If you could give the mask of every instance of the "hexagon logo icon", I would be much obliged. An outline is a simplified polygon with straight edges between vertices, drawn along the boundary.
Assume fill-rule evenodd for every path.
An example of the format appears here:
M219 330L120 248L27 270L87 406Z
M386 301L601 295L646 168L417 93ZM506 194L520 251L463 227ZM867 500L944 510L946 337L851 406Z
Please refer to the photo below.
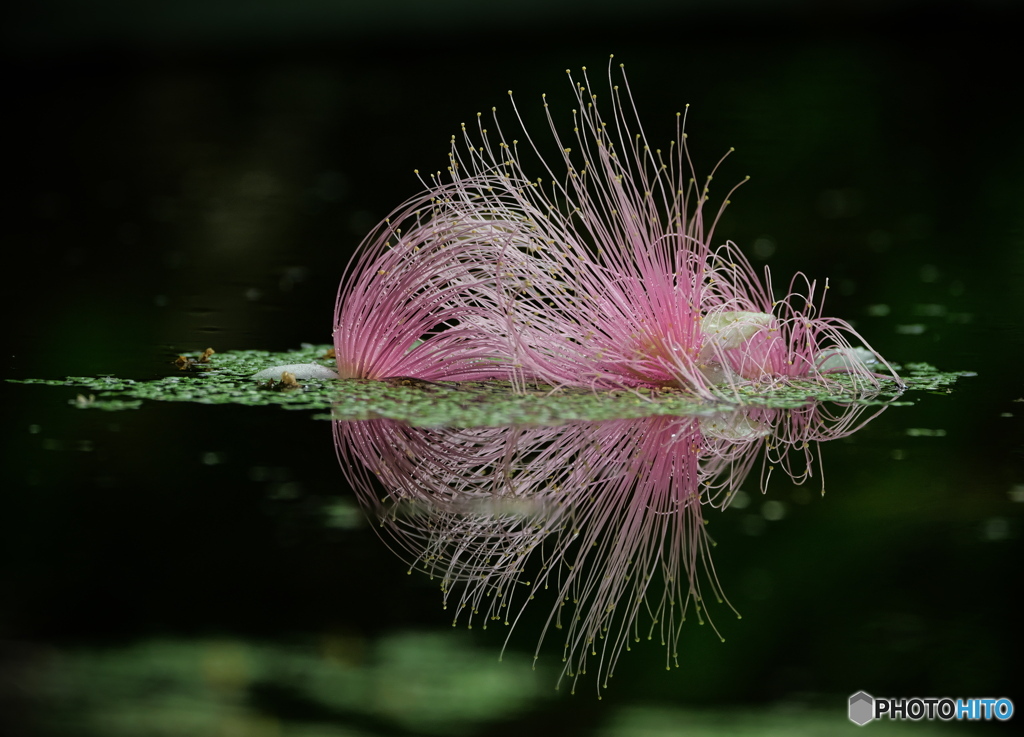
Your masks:
M859 691L849 697L849 720L862 727L873 719L873 708L874 700L871 695L863 691Z

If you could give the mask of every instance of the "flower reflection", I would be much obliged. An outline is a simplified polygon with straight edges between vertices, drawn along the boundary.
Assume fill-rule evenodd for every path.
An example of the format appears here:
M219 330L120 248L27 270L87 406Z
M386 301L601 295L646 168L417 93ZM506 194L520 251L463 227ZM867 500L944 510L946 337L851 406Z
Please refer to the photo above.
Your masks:
M708 623L707 599L729 608L710 558L712 542L705 529L705 508L725 509L759 460L762 491L775 468L801 484L815 471L817 443L852 434L882 410L864 417L864 404L834 408L813 404L794 409L751 408L699 417L656 417L595 423L577 422L555 427L517 427L462 429L417 429L392 420L335 421L336 445L342 468L367 511L380 521L386 540L409 565L440 581L445 607L454 609L454 622L497 621L513 627L531 600L552 595L552 608L540 634L535 659L552 627L565 634L563 675L573 683L591 668L605 687L622 652L641 639L658 637L666 649L666 666L677 665L680 629L688 615Z

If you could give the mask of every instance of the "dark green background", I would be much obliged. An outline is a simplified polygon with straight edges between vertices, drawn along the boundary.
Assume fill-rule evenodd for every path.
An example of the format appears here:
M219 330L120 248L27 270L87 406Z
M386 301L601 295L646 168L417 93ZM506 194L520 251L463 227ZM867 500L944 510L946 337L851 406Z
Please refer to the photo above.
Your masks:
M1018 594L1022 545L1022 298L1024 281L1024 153L1019 86L1019 18L1008 3L628 3L188 3L51 2L36 3L4 25L5 170L8 186L3 273L7 289L5 379L111 373L140 380L165 374L178 351L283 348L328 340L337 281L352 250L372 225L420 187L411 170L442 168L457 124L497 105L505 129L516 127L505 91L511 88L535 138L546 138L539 94L546 92L557 122L569 126L570 91L563 70L587 65L600 94L609 52L624 63L649 139L668 142L677 109L690 102L689 144L699 171L708 171L730 146L737 148L716 176L720 194L748 174L717 232L772 268L779 286L796 270L831 281L829 312L850 320L888 358L977 371L949 396L911 395L915 406L892 408L854 438L824 446L826 497L775 480L767 497L787 503L786 519L759 526L761 500L711 518L719 577L744 620L716 617L726 643L705 628L686 626L681 668L666 673L654 642L625 656L604 699L552 691L561 645L552 638L535 673L528 664L544 605L516 630L505 664L495 664L503 633L452 630L435 586L406 572L367 526L329 526L330 509L351 509L325 423L277 409L149 404L117 415L76 410L71 389L3 384L5 451L0 509L0 720L16 733L92 734L513 734L674 734L831 733L844 727L848 694L1021 698ZM922 723L905 725L907 734L932 732Z

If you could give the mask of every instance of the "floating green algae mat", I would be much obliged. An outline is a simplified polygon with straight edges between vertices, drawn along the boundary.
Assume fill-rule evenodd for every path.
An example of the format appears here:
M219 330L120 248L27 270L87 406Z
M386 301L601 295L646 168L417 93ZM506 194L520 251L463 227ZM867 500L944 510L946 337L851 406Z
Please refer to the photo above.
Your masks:
M314 418L351 420L384 418L404 421L412 425L477 427L516 424L557 424L577 420L593 421L667 415L708 415L742 406L760 406L783 409L802 406L813 401L868 404L893 404L904 392L892 379L880 379L880 389L867 396L839 373L830 386L798 381L768 387L740 386L731 399L708 403L682 391L649 389L598 391L577 388L553 390L542 385L517 395L505 382L429 382L406 378L386 381L313 379L302 380L295 385L255 380L252 375L265 368L289 364L316 363L331 368L334 360L326 356L331 346L308 346L284 353L250 350L208 354L192 353L168 367L168 375L144 382L107 376L12 380L16 383L69 387L79 390L69 403L78 408L113 411L139 408L145 400L262 406L279 405L286 409L315 411ZM908 364L900 371L907 389L945 393L959 377L974 375L970 372L941 372L926 364Z

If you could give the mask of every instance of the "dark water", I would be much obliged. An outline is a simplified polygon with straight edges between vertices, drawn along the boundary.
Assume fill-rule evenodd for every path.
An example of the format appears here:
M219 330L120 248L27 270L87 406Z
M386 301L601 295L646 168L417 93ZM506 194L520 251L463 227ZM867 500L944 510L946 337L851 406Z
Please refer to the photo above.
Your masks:
M830 312L851 320L887 358L977 371L947 395L912 394L853 437L822 446L825 496L818 475L800 488L777 476L763 499L752 484L748 506L710 515L717 572L741 619L715 614L724 641L690 621L681 631L680 667L667 672L658 642L642 642L622 658L600 703L585 678L574 695L552 689L562 665L560 640L549 637L535 672L529 666L547 605L526 615L498 664L505 628L452 629L436 584L406 571L363 520L335 460L329 424L278 409L155 404L121 414L80 411L71 389L3 384L5 459L0 526L0 725L16 734L501 734L525 731L555 734L833 734L847 727L845 699L860 689L878 695L1021 698L1018 608L1024 513L1020 299L1024 275L1024 147L1016 92L999 75L1014 65L1009 13L921 10L818 15L786 8L734 14L650 8L619 23L616 9L572 21L525 6L516 21L443 11L386 29L370 12L321 23L231 12L193 20L187 11L155 21L95 13L79 24L56 2L50 24L42 14L14 27L6 57L8 113L18 132L8 140L6 378L110 374L141 380L165 374L178 351L283 348L328 340L337 278L364 232L419 186L411 170L441 168L457 124L494 105L512 127L505 91L511 87L532 131L544 137L538 94L547 92L557 118L570 105L563 69L586 64L600 78L610 50L624 63L650 139L669 140L676 110L690 102L689 142L699 170L708 170L730 145L737 148L715 180L753 179L736 195L719 229L785 282L796 269L831 281ZM925 722L891 727L907 734L943 731ZM973 726L973 730L1010 732L1012 723Z

